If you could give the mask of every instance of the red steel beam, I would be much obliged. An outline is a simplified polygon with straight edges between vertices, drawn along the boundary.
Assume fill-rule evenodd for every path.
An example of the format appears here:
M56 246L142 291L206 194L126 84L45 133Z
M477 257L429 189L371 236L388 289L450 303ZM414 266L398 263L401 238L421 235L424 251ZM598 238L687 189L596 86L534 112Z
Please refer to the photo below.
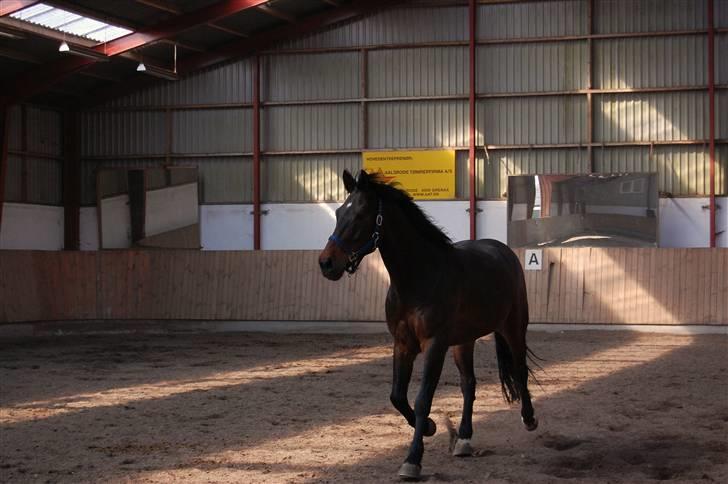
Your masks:
M41 0L2 0L0 3L0 17L10 15L18 11L36 4Z
M254 241L254 250L261 250L261 194L260 183L261 179L260 160L260 64L260 57L256 55L254 64L253 87L253 213L254 225L253 229Z
M266 2L268 0L225 0L203 8L172 18L150 27L106 43L95 45L92 49L109 57L115 56L143 46L147 44L170 38L195 26L223 18ZM84 68L97 62L97 60L83 57L66 57L49 65L26 72L0 86L0 92L9 93L5 102L17 103L33 95L42 92L66 77Z
M470 239L475 241L476 237L476 186L475 179L476 173L475 166L476 160L475 155L476 131L475 127L476 123L476 91L475 78L476 56L476 0L469 0L469 110L469 205Z
M307 34L313 31L369 13L401 3L402 0L357 0L336 9L303 19L296 24L283 26L273 30L264 32L248 39L240 39L217 48L212 51L193 55L183 60L178 63L178 72L182 75L219 63L248 56L260 52L278 42ZM159 81L148 76L140 76L127 82L98 90L85 100L85 107L89 108L153 85Z
M241 39L219 47L212 51L191 56L178 64L180 72L188 72L200 69L235 58L247 56L260 51L276 43L303 35L336 23L342 22L364 14L380 10L401 3L401 0L356 0L338 8L302 19L295 24L288 25L260 33L248 39Z
M716 247L716 214L715 191L715 82L714 78L715 70L715 56L714 49L715 39L714 16L714 0L707 0L708 14L708 82L709 104L709 132L710 170L709 175L710 191L709 212L710 248Z

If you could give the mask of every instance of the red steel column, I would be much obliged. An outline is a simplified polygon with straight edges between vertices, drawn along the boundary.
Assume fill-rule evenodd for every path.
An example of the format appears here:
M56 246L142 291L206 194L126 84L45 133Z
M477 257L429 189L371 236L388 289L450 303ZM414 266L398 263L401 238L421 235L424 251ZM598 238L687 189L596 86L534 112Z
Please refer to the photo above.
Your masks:
M476 0L469 0L469 184L470 206L469 210L470 226L470 240L476 240L476 208L475 157L475 151L476 133L475 129L476 119L475 73L476 35Z
M0 231L2 226L2 219L5 196L5 190L7 166L9 135L9 107L5 105L0 105L0 188Z
M254 242L254 250L261 250L261 230L260 175L260 56L256 54L254 63L253 96L253 200L253 204L254 226L253 230Z
M715 40L714 17L714 4L713 0L707 0L708 14L708 81L709 103L709 114L710 174L709 178L710 188L710 200L709 204L710 212L710 247L716 247L716 215L715 192L715 88L714 75L715 69L714 48Z

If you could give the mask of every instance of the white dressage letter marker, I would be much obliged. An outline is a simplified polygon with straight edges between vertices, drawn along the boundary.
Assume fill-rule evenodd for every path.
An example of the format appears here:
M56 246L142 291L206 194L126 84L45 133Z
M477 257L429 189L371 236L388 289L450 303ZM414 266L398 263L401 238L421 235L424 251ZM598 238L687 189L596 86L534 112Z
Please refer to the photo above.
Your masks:
M525 250L525 265L524 263L525 270L535 270L539 271L542 270L542 249L533 249L531 250Z

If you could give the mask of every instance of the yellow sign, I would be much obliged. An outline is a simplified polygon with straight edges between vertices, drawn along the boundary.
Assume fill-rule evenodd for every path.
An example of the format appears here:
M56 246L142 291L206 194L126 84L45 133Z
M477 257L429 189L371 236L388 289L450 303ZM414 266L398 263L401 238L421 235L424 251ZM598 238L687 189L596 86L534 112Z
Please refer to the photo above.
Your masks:
M388 180L397 182L416 200L455 199L455 150L423 150L421 151L391 151L363 152L363 167L367 172L372 173L381 171Z

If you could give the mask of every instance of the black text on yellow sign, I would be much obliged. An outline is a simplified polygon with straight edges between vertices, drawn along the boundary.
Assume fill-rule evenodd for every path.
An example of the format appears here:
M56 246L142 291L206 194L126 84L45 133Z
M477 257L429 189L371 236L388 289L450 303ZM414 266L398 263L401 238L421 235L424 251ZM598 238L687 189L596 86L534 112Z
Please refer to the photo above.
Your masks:
M363 168L370 173L380 172L389 180L399 183L401 188L405 189L414 199L421 200L455 199L455 150L424 150L420 151L391 151L363 152Z

